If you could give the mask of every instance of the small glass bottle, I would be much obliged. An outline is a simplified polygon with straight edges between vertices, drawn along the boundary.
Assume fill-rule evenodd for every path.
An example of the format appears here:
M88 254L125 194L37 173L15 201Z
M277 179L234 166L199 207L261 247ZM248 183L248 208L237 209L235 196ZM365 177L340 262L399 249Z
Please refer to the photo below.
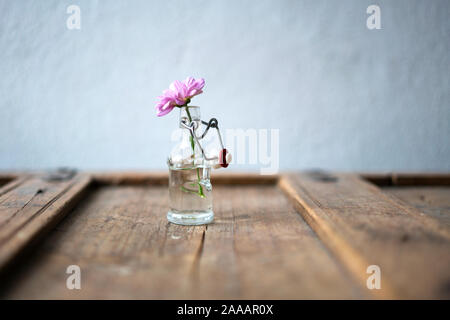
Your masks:
M183 225L199 225L209 223L213 221L214 215L212 208L212 187L210 181L210 175L211 167L207 160L203 157L202 153L195 139L191 136L191 131L181 124L183 123L188 125L194 122L194 134L198 135L197 131L201 124L200 112L200 108L196 106L180 107L180 117L179 121L182 134L180 141L172 150L168 158L169 176L169 210L167 214L167 218L170 222Z

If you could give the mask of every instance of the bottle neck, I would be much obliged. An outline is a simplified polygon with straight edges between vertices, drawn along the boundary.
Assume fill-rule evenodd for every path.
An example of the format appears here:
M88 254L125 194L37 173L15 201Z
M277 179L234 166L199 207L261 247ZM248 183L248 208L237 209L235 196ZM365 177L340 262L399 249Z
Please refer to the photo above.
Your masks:
M183 128L182 123L186 123L184 124L189 125L193 121L197 122L195 129L199 127L201 123L200 111L200 107L196 106L186 106L180 108L180 114L179 119L180 123L180 127Z

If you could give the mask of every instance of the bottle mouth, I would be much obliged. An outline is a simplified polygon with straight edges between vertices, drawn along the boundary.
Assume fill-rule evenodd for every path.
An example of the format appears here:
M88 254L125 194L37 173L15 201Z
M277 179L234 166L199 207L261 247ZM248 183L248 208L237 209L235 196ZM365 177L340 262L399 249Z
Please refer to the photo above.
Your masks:
M201 120L200 111L200 107L198 106L185 106L180 108L180 127L182 127L181 124L183 123L187 125L188 125L193 121L198 122L197 124L197 128Z

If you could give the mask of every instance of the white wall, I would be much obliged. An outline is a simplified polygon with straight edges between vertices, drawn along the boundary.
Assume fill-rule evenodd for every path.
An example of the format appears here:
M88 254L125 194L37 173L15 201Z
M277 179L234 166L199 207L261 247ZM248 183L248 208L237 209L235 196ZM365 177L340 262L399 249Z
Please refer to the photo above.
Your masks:
M183 79L189 75L206 78L205 94L195 98L194 104L202 106L204 118L215 116L220 119L223 128L280 128L280 164L282 169L318 167L349 170L450 170L450 1L384 1L376 0L332 1L193 0L187 1L65 1L0 1L0 169L45 168L65 165L89 169L153 169L166 167L165 160L170 150L170 133L177 125L177 113L158 119L154 112L154 99L173 79ZM368 30L366 26L366 8L371 4L380 4L382 30ZM68 30L66 9L71 3L81 7L81 30ZM237 169L255 169L255 166L238 166Z

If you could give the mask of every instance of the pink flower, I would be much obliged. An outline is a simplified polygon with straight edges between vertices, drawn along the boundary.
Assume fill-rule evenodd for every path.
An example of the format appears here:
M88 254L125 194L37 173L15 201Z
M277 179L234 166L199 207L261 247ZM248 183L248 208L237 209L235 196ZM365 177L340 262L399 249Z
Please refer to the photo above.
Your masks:
M156 105L157 116L163 116L169 113L174 107L178 107L185 106L189 103L191 98L203 92L202 90L205 84L205 80L202 78L196 79L192 77L188 77L185 81L181 82L176 80L171 84L168 90L164 90L162 95L158 97L158 101Z
M202 90L205 84L205 80L202 78L197 79L197 80L192 77L189 77L183 82L186 87L186 92L189 99L203 92Z

